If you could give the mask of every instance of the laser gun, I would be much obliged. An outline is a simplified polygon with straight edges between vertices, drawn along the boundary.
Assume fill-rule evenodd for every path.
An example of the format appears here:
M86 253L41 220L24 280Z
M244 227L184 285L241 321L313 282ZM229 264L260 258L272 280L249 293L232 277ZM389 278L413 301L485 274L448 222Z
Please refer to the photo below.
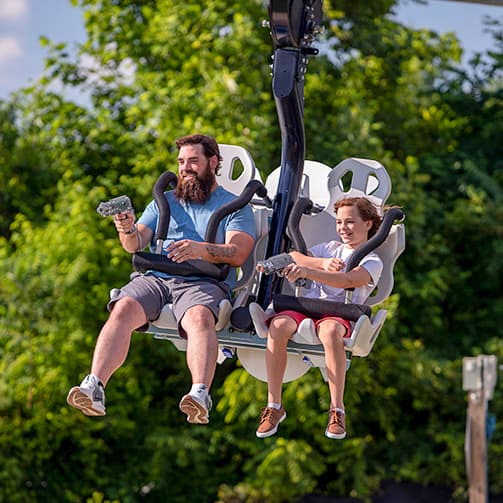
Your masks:
M257 269L263 273L267 275L276 273L280 273L285 267L295 262L291 256L287 253L280 253L280 254L272 256L262 261L257 261ZM295 281L295 285L299 287L308 287L308 282L305 278L300 278Z
M290 264L294 263L293 257L286 253L282 253L277 255L272 256L262 261L257 261L257 268L265 274L268 275L275 273L281 272L284 268Z
M124 212L129 211L134 211L130 198L126 194L118 197L110 199L109 201L101 202L100 203L96 210L100 215L104 217L111 216Z

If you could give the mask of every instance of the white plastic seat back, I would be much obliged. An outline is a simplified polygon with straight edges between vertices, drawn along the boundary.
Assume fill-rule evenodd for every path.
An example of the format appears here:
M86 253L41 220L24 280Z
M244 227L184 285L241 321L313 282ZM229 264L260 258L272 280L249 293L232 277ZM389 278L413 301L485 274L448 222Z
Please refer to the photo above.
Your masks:
M243 147L235 145L223 144L218 144L222 158L221 169L217 177L217 181L222 187L236 195L240 195L251 180L257 180L262 181L259 171L257 170L251 154ZM235 292L245 289L249 290L253 288L256 274L255 269L257 261L264 258L265 250L267 245L268 227L268 220L272 210L268 208L255 206L252 204L255 219L256 231L256 240L254 248L246 261L241 267L239 271Z
M257 279L259 274L256 271L256 265L259 260L264 260L267 246L269 228L268 230L269 221L272 211L270 208L260 207L252 207L255 219L256 231L256 239L254 247L248 258L239 270L235 292L245 289L249 291L253 291L258 289Z
M329 201L330 196L326 182L325 182L332 169L326 165L317 161L305 160L303 170L303 174L299 193L299 197L308 197L315 204L319 206L326 207ZM270 173L266 180L265 185L271 198L276 194L279 182L279 178L281 173L281 166Z
M249 152L241 146L225 144L219 144L219 148L222 159L221 168L217 177L217 183L227 190L238 196L242 193L247 184L252 180L257 180L262 181L259 173Z
M391 182L389 176L383 166L376 161L364 159L349 158L340 163L328 172L324 169L318 173L314 171L309 175L310 181L309 186L320 185L324 184L327 197L320 203L321 188L317 187L314 200L311 194L307 195L316 205L325 207L322 212L311 215L304 215L301 220L300 231L308 248L321 242L337 239L335 223L336 218L333 208L336 201L346 197L355 197L366 196L374 203L381 215L383 206L391 190Z
M375 250L383 262L383 270L377 286L365 303L370 306L375 306L380 304L391 294L394 283L394 277L393 272L395 263L398 258L405 248L405 232L403 224L395 224L391 229L388 237L384 243Z
M364 196L370 199L382 215L382 207L388 198L391 191L391 181L389 176L382 164L375 160L356 158L348 158L339 163L332 171L328 178L328 190L330 194L330 200L329 207L333 207L333 204L338 200L347 197L355 197ZM350 174L350 179L346 179Z

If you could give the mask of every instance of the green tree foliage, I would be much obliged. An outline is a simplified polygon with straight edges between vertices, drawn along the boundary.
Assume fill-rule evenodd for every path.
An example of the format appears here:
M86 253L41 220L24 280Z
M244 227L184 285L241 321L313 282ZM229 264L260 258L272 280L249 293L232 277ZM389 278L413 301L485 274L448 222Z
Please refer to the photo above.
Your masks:
M353 360L346 385L349 437L338 444L323 437L329 393L320 375L313 371L285 387L284 400L288 415L277 436L259 441L253 436L267 386L248 375L234 359L219 367L212 394L216 405L209 428L188 426L176 404L190 382L183 352L143 334L135 334L128 360L107 386L108 416L90 420L65 405L66 392L87 372L97 333L105 319L108 290L125 282L131 269L129 256L120 249L112 223L94 212L99 201L127 192L140 212L149 198L154 179L164 170L175 168L173 142L177 136L199 131L215 135L219 141L243 145L251 151L264 178L279 164L280 140L270 78L271 39L260 22L267 17L266 1L176 2L172 0L72 0L84 15L88 36L77 63L63 45L42 39L49 52L44 78L0 106L0 446L3 468L0 474L0 500L12 502L187 502L288 502L310 492L368 498L388 479L448 485L461 501L466 489L463 448L466 400L461 387L461 358L476 354L493 354L503 360L501 291L503 242L501 145L502 111L502 42L500 24L494 23L495 51L474 59L469 73L458 68L462 50L453 36L411 30L390 19L396 2L324 2L325 30L320 43L321 55L310 60L305 87L305 120L308 157L333 165L348 156L376 158L385 165L393 181L392 202L406 209L407 249L397 264L395 293L386 301L389 317L370 357ZM501 391L497 389L492 403L499 423L489 449L489 479L493 492L502 492ZM55 80L87 90L91 100L88 108L69 102L47 87Z

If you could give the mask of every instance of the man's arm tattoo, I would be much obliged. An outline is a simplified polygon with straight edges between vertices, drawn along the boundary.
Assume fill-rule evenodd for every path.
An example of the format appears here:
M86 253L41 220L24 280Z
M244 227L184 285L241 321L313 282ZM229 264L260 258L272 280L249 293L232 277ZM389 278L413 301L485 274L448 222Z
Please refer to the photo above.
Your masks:
M228 247L223 248L216 245L207 244L206 249L209 255L215 258L230 258L235 256L237 252L236 246Z

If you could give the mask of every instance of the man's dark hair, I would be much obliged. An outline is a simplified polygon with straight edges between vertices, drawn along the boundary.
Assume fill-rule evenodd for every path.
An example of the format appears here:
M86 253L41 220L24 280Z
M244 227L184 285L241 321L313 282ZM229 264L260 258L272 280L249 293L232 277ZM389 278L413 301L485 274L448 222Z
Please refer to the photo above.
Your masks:
M175 143L178 149L186 145L194 145L199 144L203 146L203 150L204 154L208 159L211 157L216 155L218 159L218 164L215 170L215 174L217 174L221 167L222 157L219 150L218 144L214 138L210 136L201 134L194 134L181 137L182 138L177 139Z

